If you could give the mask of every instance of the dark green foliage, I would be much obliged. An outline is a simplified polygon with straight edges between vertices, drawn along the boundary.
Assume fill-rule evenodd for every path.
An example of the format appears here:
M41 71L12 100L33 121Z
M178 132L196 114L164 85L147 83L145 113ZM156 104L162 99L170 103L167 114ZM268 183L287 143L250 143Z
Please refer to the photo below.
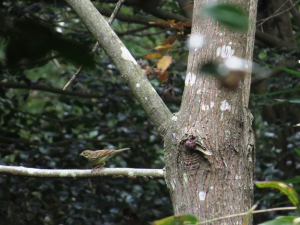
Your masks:
M91 169L86 160L78 155L85 149L121 148L130 147L130 151L122 153L113 160L106 163L106 167L163 168L163 147L161 139L143 110L122 80L119 74L103 51L98 50L97 62L89 52L94 44L93 39L83 25L74 19L65 18L61 10L67 10L64 4L60 8L45 4L30 2L6 2L1 9L2 21L12 20L1 27L1 36L0 61L5 69L1 70L1 82L49 85L48 87L62 88L79 65L83 65L85 69L68 90L103 95L98 98L85 98L36 90L0 88L0 165L9 165L53 169ZM68 179L51 179L15 177L1 175L0 180L0 223L9 225L46 224L139 224L172 215L172 208L167 188L163 180L93 179L72 180ZM65 21L62 34L56 31L60 21ZM56 59L60 67L53 64L52 57Z

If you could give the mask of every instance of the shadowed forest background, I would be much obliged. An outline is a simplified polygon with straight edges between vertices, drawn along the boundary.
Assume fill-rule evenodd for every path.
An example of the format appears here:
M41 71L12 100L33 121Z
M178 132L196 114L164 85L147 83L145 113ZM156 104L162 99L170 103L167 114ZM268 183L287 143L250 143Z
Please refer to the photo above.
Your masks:
M164 168L163 146L160 136L144 111L121 78L119 73L106 54L100 47L94 55L89 53L96 41L67 4L63 1L47 1L1 1L0 7L0 165L9 165L53 169L80 169L91 168L79 154L85 149L115 149L128 147L132 150L118 155L114 160L107 163L106 167ZM300 155L296 154L300 146L300 137L299 128L293 126L300 123L299 105L300 101L299 42L300 23L299 2L290 0L266 1L259 0L257 15L257 26L253 61L269 72L255 73L252 78L250 103L249 107L253 115L256 144L255 181L288 181L297 191L300 181ZM144 224L173 214L169 192L163 179L137 179L139 180L101 178L89 179L52 179L17 177L0 175L0 220L7 224ZM163 99L171 111L175 113L180 107L186 73L188 50L187 43L191 29L192 2L175 0L149 1L130 0L125 2L112 24L113 28L147 75L152 85ZM273 189L255 189L255 202L261 200L257 209L262 209L289 204L286 198ZM101 14L109 18L117 1L102 0L93 2ZM255 224L271 219L278 215L288 215L288 212L272 212L253 216ZM167 73L161 73L158 67L158 59L164 56L172 57L172 63L167 66ZM82 64L84 69L66 91L61 90Z

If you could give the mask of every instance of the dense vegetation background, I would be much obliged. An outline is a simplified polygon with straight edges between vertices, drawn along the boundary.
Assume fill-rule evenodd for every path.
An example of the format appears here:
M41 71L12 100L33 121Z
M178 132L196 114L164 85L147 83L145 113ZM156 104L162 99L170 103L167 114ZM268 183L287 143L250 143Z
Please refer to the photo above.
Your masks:
M162 141L147 116L122 80L116 68L101 48L92 57L89 53L95 43L94 39L70 8L62 1L2 1L0 10L0 164L40 168L57 169L90 168L79 154L84 149L98 149L131 147L130 151L121 154L106 165L109 167L160 168L164 166ZM300 158L294 149L300 148L299 128L292 126L300 122L299 113L299 53L298 49L300 25L299 20L299 7L297 2L279 0L274 3L259 0L254 61L270 69L253 75L252 91L250 107L255 119L254 124L256 136L256 180L288 180L296 189L300 179ZM141 224L173 214L167 188L163 180L146 180L108 179L103 178L82 180L29 178L0 175L0 220L7 224ZM192 7L179 5L180 1L171 0L159 1L138 1L130 0L123 6L112 26L135 58L147 72L152 85L163 98L172 112L178 111L184 82L188 51L187 41L190 30L190 23L179 26L178 22L190 21ZM279 195L273 196L277 192L269 189L257 189L255 193L255 201L262 199L259 208L268 208L285 204L286 198ZM144 56L157 52L153 49L171 45L160 51L162 55L172 57L172 63L164 76L155 70L158 58L143 59ZM101 13L109 17L117 1L93 1ZM84 65L84 70L66 91L61 90L80 65ZM275 217L274 213L254 215L255 224Z

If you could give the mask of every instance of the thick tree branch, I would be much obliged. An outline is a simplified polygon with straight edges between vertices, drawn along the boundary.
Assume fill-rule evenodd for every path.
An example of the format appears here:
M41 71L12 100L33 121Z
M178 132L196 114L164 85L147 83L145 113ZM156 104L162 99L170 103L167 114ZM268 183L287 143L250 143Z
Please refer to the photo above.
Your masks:
M133 179L138 178L144 178L157 179L164 178L164 173L163 169L145 169L123 168L104 168L97 172L91 173L90 169L81 170L83 169L41 169L29 168L17 166L0 166L0 174L5 174L17 176L39 177L44 178L71 178L75 179L80 178L106 177L117 178L129 178Z
M147 113L152 120L156 127L159 127L171 118L171 113L150 83L145 74L144 74L134 58L108 24L107 22L99 12L89 0L76 1L74 0L67 0L66 2L70 5L82 20L83 22L94 36L112 60L122 75L124 80Z

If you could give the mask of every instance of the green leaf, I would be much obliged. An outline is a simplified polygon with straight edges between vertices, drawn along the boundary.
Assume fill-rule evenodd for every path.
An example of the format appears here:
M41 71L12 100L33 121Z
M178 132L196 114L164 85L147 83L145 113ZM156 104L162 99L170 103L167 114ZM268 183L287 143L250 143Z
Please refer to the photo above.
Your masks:
M300 88L298 87L294 88L291 88L279 91L271 92L272 93L258 94L254 96L267 96L276 95L284 93L295 92L300 90Z
M221 24L233 29L243 30L247 30L248 28L248 17L241 8L235 5L231 4L218 4L213 6L204 8L204 12L206 13L216 20Z
M265 65L266 65L273 68L282 70L293 75L295 75L299 77L300 77L300 72L295 70L289 69L285 67L281 67L275 66L264 62L260 62L263 63Z
M192 215L186 214L187 215L172 216L159 220L153 222L152 225L194 225L198 224L198 221L196 217Z
M259 188L263 188L270 187L275 188L279 190L285 194L289 199L292 203L292 204L298 208L299 208L299 197L296 191L290 186L282 182L272 181L268 181L270 182L256 182L256 184Z
M266 223L261 223L261 225L293 225L300 224L300 217L294 216L283 216L285 217L280 217L270 221L264 222Z
M300 157L300 149L296 148L294 149L299 157Z

